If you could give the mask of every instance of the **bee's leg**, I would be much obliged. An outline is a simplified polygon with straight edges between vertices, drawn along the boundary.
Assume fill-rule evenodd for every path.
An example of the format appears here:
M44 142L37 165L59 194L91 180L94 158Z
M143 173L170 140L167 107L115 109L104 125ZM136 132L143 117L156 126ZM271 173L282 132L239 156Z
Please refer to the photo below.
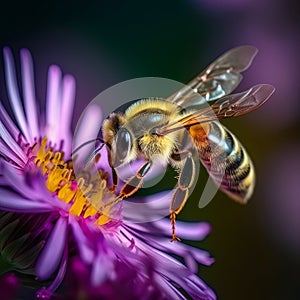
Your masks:
M112 183L113 183L112 187L109 188L112 193L114 194L116 190L118 182L118 177L114 167L112 166L111 165L112 177Z
M170 217L172 228L172 241L180 241L180 239L176 236L175 229L176 216L178 215L183 208L188 198L189 194L189 189L192 185L195 179L195 163L193 158L192 153L188 152L185 156L182 169L181 169L178 180L178 185L173 195L172 201L170 207Z
M115 193L118 183L118 176L113 165L112 166L111 152L111 148L110 144L107 144L107 157L111 171L112 181L112 185L109 189L113 194Z
M131 177L124 185L120 191L119 195L118 197L122 199L130 196L136 192L142 185L144 176L149 172L152 166L152 161L146 161L148 162L144 163L142 167L140 167L135 176Z
M150 170L152 165L152 161L147 161L146 163L142 165L138 171L135 176L131 177L124 185L121 189L117 197L112 201L111 201L100 208L100 210L102 210L108 206L112 206L135 193L141 187L143 182L143 178ZM114 170L113 167L112 170Z

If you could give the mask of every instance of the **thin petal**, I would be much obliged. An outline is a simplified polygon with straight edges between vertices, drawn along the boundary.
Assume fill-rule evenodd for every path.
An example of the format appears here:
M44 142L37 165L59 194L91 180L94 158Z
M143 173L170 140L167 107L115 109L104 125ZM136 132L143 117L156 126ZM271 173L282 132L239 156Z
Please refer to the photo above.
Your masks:
M211 226L208 223L204 222L190 222L177 220L176 223L176 229L177 235L183 239L194 240L202 240L209 234L211 230ZM164 219L163 219L156 222L155 223L155 227L160 231L164 232L169 231L170 227L170 220Z
M83 232L80 226L77 221L77 220L74 219L74 217L70 216L70 222L74 236L77 241L77 243L81 256L82 259L85 263L90 264L93 262L94 258L95 257L94 252L89 246L89 241L88 241L86 236Z
M37 275L40 280L48 279L54 272L57 268L61 260L63 252L65 247L66 239L68 224L68 220L65 218L59 218L48 239L45 246L40 255L37 262L35 270Z
M43 175L40 173L29 174L25 173L25 175L9 163L0 159L1 165L1 172L3 172L3 182L5 182L5 185L8 186L15 191L22 197L25 199L30 199L31 202L38 202L42 204L47 205L47 207L51 207L51 211L59 209L67 210L69 205L60 200L54 195L50 194L46 187Z
M9 115L1 103L0 101L0 119L3 123L6 128L10 133L12 137L16 140L17 140L18 136L20 133L20 131L19 130L11 119Z
M99 253L98 254L95 259L92 266L91 278L91 282L93 286L98 286L106 279L107 275L107 273L109 273L112 271L107 268L107 262L104 257L103 259L103 254Z
M4 142L0 140L0 154L2 154L5 158L10 160L11 161L15 162L17 165L22 166L24 165L24 162L21 160L20 159L12 149L7 146Z
M136 239L141 240L146 238L147 242L150 246L150 247L180 256L184 258L188 255L190 255L198 262L204 265L211 265L214 261L214 260L207 251L202 250L182 243L170 243L170 237L166 238L158 236L153 236L153 233L141 233L133 229L126 227L126 228L132 235L136 237Z
M155 276L155 280L157 284L160 288L160 291L163 291L168 297L168 299L186 299L184 298L183 298L182 294L179 293L178 290L163 277L160 274Z
M192 253L186 253L186 256L185 254L184 259L185 263L187 266L191 271L191 272L196 273L198 272L198 265L196 261L192 255L190 254Z
M170 200L172 196L173 191L164 191L166 192L157 193L153 195L147 196L140 199L136 198L129 201L123 201L124 207L122 214L124 220L126 224L151 222L162 219L169 215Z
M88 141L95 139L98 135L101 125L102 117L102 113L100 109L97 105L89 105L84 112L79 122L79 125L77 125L76 130L74 137L75 141L74 142L73 149L75 149L79 146ZM78 151L76 154L79 163L87 159L89 155L95 148L95 143L91 143L86 146L82 148L82 151Z
M27 175L31 177L27 181L31 180L30 186L25 183L26 177L23 172L17 171L11 164L7 162L2 160L1 163L1 168L5 177L7 184L21 195L28 199L32 201L36 201L37 199L41 199L40 203L41 202L47 202L43 200L48 198L46 197L50 195L48 189L41 193L39 189L38 190L39 184L38 174ZM52 200L50 203L52 204Z
M48 76L47 88L46 115L46 135L50 141L56 142L58 143L59 132L61 124L61 118L60 120L61 112L61 92L62 94L61 87L61 70L57 65L53 65L49 67Z
M196 247L187 246L187 250L191 252L189 253L192 253L193 258L198 262L204 265L208 266L212 265L215 261L216 260L212 257L211 257L210 253L204 250L196 248Z
M70 75L66 75L65 77L64 75L62 86L63 86L62 91L62 102L61 117L60 117L62 121L61 124L61 138L64 142L64 151L67 157L71 154L70 153L72 145L71 122L72 118L75 99L76 86L74 77Z
M52 293L58 289L63 280L64 279L67 267L68 257L68 245L69 244L65 243L63 254L59 268L59 270L55 278L51 284L48 288L49 291L52 291Z
M5 47L3 51L4 59L5 71L7 87L9 97L11 102L11 106L14 112L17 121L27 141L31 140L28 130L28 128L23 108L21 102L17 80L15 70L15 66L13 57L11 52L9 48Z
M18 155L21 160L25 163L27 160L26 154L24 152L18 144L10 134L7 130L2 122L0 120L0 136L3 141L8 147Z
M49 204L41 202L29 200L24 198L20 195L8 190L5 188L0 188L0 209L2 210L16 212L30 212L35 213L44 212L48 212L53 210L51 206Z
M199 277L194 274L189 275L191 276L186 277L186 286L187 286L186 290L193 299L198 299L213 300L217 299L215 294Z
M205 222L198 223L200 222L189 222L177 221L177 225L176 229L178 233L182 238L192 240L201 240L205 238L211 231L211 225ZM168 224L167 220L163 220L161 221Z
M22 83L24 99L24 105L28 123L28 125L32 138L39 137L39 131L37 113L36 99L34 81L34 75L32 58L30 52L26 49L21 49L20 53L21 61Z
M205 238L209 234L211 230L211 226L207 223L203 222L191 222L176 220L176 232L179 237L183 239L192 240L201 240ZM170 236L170 231L171 225L169 219L164 218L152 223L130 223L129 226L137 230L147 233Z
M163 257L158 254L154 254L157 264L157 270L161 275L163 277L167 278L180 286L194 299L215 299L215 297L211 296L210 290L199 278L183 265L175 264L173 260L168 257ZM193 281L190 279L193 278Z

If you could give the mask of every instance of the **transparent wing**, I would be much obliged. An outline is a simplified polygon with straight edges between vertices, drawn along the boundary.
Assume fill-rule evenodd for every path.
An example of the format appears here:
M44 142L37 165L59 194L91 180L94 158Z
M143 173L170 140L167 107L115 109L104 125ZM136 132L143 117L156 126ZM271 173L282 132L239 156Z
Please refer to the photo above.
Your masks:
M200 105L206 102L213 101L229 94L236 88L242 79L242 75L240 73L248 68L251 64L258 50L252 46L242 46L230 50L221 56L211 64L201 73L184 87L168 98L168 101L174 102L176 104L185 108L192 106Z
M217 101L212 105L183 116L173 122L167 124L156 130L158 135L165 135L171 132L179 130L183 128L188 128L195 125L220 119L230 117L242 115L256 109L264 103L273 93L275 89L272 85L264 84L260 84L255 86L244 92L230 95L223 97Z

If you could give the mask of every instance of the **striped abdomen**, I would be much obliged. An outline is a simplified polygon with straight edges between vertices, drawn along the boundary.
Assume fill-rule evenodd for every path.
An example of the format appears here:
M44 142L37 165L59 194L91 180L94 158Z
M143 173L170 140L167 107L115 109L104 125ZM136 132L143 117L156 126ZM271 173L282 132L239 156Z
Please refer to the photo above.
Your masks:
M201 161L214 181L219 185L221 190L237 201L244 203L251 197L255 183L254 167L248 154L242 145L232 133L218 122L211 122L200 126L202 125L197 125L190 128L190 132L198 150Z

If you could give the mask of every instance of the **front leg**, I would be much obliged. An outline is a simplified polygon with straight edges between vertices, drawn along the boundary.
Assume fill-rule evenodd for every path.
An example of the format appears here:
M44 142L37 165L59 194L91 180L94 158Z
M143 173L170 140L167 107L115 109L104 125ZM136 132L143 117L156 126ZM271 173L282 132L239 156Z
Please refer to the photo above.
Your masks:
M112 201L102 206L100 210L104 209L108 206L112 206L126 198L134 194L141 187L143 182L143 178L150 170L152 165L152 161L146 161L138 171L135 176L131 177L123 186L120 191L117 197Z
M188 198L189 194L189 190L193 184L196 179L195 172L196 168L192 153L188 152L179 156L183 157L184 162L183 163L183 167L181 168L178 180L178 185L173 195L172 200L170 207L170 217L172 229L172 241L180 241L180 239L176 236L175 229L176 216L180 213L184 206Z
M141 187L143 183L143 179L145 176L150 170L152 166L152 162L153 161L149 160L142 165L138 171L135 176L131 177L124 185L121 189L118 196L120 199L126 198L132 195L136 192L137 192L140 187Z

